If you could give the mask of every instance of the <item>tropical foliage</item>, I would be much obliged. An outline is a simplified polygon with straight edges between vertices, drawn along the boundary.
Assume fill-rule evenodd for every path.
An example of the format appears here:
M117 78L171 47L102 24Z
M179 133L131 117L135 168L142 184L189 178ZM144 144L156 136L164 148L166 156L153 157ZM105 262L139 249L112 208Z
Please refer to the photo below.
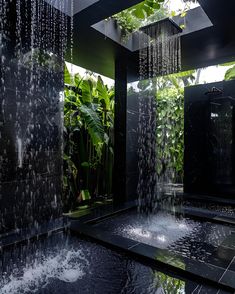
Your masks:
M65 82L66 86L65 90L64 109L64 195L65 211L77 206L78 202L99 196L100 195L107 196L112 193L112 177L113 155L113 132L114 110L114 93L113 89L108 89L100 76L96 79L90 75L84 78L77 74L72 77L67 68L65 68Z
M185 4L184 3L183 8L176 12L171 9L169 4L170 0L145 0L140 3L125 10L111 17L116 20L118 25L122 30L124 36L127 36L134 31L138 30L141 27L150 23L153 23L160 20L168 17L172 17L178 14L183 18L185 17L187 12L190 8L190 3L196 1L188 0L184 0ZM182 29L186 25L181 25Z
M164 8L162 6L162 2L163 4L164 0L146 0L142 2L113 16L113 17L117 22L121 29L127 34L132 32L136 30L142 26L146 20L147 18L151 17L157 20L166 16L166 12Z
M157 81L157 91L156 95L157 103L157 172L159 178L167 173L175 183L181 183L183 180L183 169L184 147L184 87L194 83L196 79L193 71L189 71L158 78Z
M235 79L235 62L233 61L231 62L224 63L219 65L219 67L224 67L228 68L225 73L224 80L226 81Z
M199 69L194 71L189 71L163 77L159 77L157 80L157 91L156 95L157 99L157 146L158 144L157 153L157 168L158 176L164 175L168 171L173 177L173 182L178 183L183 181L183 168L184 146L184 87L198 84L200 79L200 75L203 69ZM232 62L219 65L229 67L225 74L224 80L231 80L235 79L235 66L233 61Z
M228 80L232 80L235 79L235 66L231 67L230 70L229 68L225 74L225 78L224 79L228 81Z

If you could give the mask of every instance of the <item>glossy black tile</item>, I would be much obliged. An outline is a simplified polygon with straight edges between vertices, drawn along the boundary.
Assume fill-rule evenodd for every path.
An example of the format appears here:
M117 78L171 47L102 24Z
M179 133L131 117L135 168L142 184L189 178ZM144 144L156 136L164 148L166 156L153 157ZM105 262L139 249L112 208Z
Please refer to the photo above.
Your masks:
M185 88L185 151L184 160L185 164L184 177L184 184L185 192L190 193L200 193L208 194L223 198L226 196L233 198L235 188L234 165L234 151L231 147L234 143L234 134L233 130L234 120L234 81L224 81L220 82L194 86ZM212 88L220 90L212 92Z
M221 290L214 288L209 287L207 286L199 285L190 293L197 294L226 294L231 293L233 292L229 292Z
M0 183L0 200L1 218L0 225L1 223L0 234L8 231L26 227L32 224L37 225L37 223L61 216L61 190L62 192L61 176L42 177L38 176L37 178L21 181Z
M123 214L98 224L99 229L106 230L122 236L127 237L146 244L158 247L158 248L167 249L172 252L181 256L207 263L226 269L232 258L228 251L224 255L223 251L227 246L223 246L223 242L228 242L233 232L233 227L218 224L188 217L176 216L161 213L147 217L140 215L133 211L133 212L127 214Z
M25 272L30 268L33 272L33 265L37 260L37 273L43 268L42 276L39 280L37 275L33 281L26 280L27 286L29 282L32 289L32 283L38 284L34 289L37 294L45 293L52 294L62 293L64 294L73 293L120 294L118 293L133 294L156 294L160 293L175 294L191 294L195 293L199 294L198 289L203 289L209 294L218 294L219 288L215 288L196 282L191 279L183 278L172 273L168 273L161 269L155 270L140 262L133 260L125 254L111 250L99 244L86 240L70 234L60 233L52 234L46 238L41 238L29 243L22 243L14 247L13 251L11 247L4 248L0 257L0 262L2 265L2 270L0 274L4 271L9 275L9 279L1 281L1 287L14 285L17 293L20 293L23 288L25 290L25 284L14 282L21 280ZM61 264L65 258L67 262L67 269L72 262L73 269L78 264L84 273L79 279L69 283L59 280L57 276L51 278L44 284L45 272L48 268L42 260L49 260L49 266L52 263L51 258L56 261L58 258ZM13 279L10 277L14 269L15 274ZM53 267L53 272L57 273L57 269ZM19 256L21 256L20 262L17 261ZM31 291L23 291L28 294ZM70 258L72 252L72 260ZM228 294L224 292L220 294Z
M233 259L230 264L228 268L228 270L235 272L235 257L234 255Z
M21 166L19 166L20 162L19 154L14 152L10 153L9 152L4 156L3 154L0 159L0 164L2 168L0 175L0 180L2 183L9 182L17 181L21 181L29 179L33 179L39 176L44 177L57 176L61 175L62 169L62 158L60 150L57 152L46 152L28 151L26 149L22 155L22 161Z
M73 221L70 226L70 229L75 232L88 236L92 238L108 244L112 246L118 247L126 250L135 246L139 243L130 239L119 237L106 232L103 232L87 225L83 225L79 222Z
M204 283L210 283L214 284L214 287L189 283L185 289L187 289L186 293L195 293L192 291L198 291L196 293L213 293L219 293L219 284L219 280L224 273L224 269L212 265L188 259L170 252L169 251L144 244L137 243L132 240L118 236L113 235L97 228L93 226L83 225L78 222L73 222L70 227L72 232L76 232L80 235L85 236L108 247L112 248L121 252L123 250L124 254L129 254L131 257L144 263L154 268L160 268L172 271L179 275L190 277L194 280L200 281L204 281ZM226 282L228 281L221 281L221 287L223 288L232 289L231 285ZM231 293L229 290L220 293Z
M224 272L224 269L214 266L210 264L194 261L172 253L167 250L157 248L144 244L139 244L130 250L134 252L155 260L157 262L161 262L174 267L185 271L200 277L217 282L221 276Z
M235 272L233 271L227 270L222 276L220 280L218 281L221 283L226 284L235 289Z

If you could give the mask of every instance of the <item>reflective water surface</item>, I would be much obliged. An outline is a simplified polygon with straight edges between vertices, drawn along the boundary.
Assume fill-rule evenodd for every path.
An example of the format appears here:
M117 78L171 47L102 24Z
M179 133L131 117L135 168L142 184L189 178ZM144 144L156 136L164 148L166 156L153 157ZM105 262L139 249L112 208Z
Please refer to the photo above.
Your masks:
M18 246L12 249L4 250L1 256L1 265L0 292L2 294L25 293L23 294L36 293L49 294L58 293L62 294L73 293L118 293L116 294L125 293L141 294L162 293L178 294L193 293L225 293L214 289L199 285L193 282L177 279L163 273L155 271L139 263L133 261L123 256L96 244L85 241L73 236L67 236L61 232L48 238L26 245Z
M219 259L226 267L227 261L220 257L220 250L224 243L233 233L234 229L231 227L209 222L204 222L184 217L177 217L173 215L160 212L156 214L148 216L142 215L135 212L129 212L95 225L104 230L111 231L118 235L129 238L133 240L157 247L163 249L169 249L170 252L176 253L182 256L201 261L216 263Z

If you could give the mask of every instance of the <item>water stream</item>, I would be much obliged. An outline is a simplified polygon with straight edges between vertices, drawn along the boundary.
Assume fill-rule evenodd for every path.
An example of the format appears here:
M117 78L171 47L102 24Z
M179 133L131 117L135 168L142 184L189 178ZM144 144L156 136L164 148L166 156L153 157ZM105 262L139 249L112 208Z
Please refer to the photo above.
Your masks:
M23 227L29 227L34 232L40 232L39 226L45 226L44 222L50 221L61 216L62 210L61 196L62 174L62 106L61 94L64 82L64 61L66 52L73 54L72 48L73 44L72 39L73 17L69 18L64 12L70 4L73 12L73 1L58 0L54 9L55 0L20 0L12 1L0 0L0 127L1 148L0 159L0 235L1 239L8 238L9 232L14 232L16 236L23 236ZM5 258L1 255L0 282L0 293L34 293L47 284L50 279L57 279L64 282L73 282L82 277L84 273L82 268L87 266L80 250L61 248L54 251L49 251L45 254L28 242L24 247L14 248L10 255Z
M138 148L139 160L138 164L139 168L138 195L139 197L139 211L149 213L161 208L164 201L163 197L167 191L167 187L171 181L169 171L166 169L159 179L156 172L157 162L157 134L157 120L156 77L171 74L179 71L181 66L181 50L179 32L178 28L174 26L170 20L164 20L141 29L140 40L139 67L140 79L139 86L140 90L139 101L139 122L138 126L139 132L139 150Z
M37 225L42 219L48 220L61 216L62 208L61 200L62 154L62 106L61 94L63 90L64 78L63 74L65 54L72 51L73 44L72 39L73 17L69 17L64 13L70 4L73 12L73 1L56 0L56 10L54 0L22 0L10 1L0 0L0 51L1 55L0 62L0 137L2 141L1 145L0 164L2 168L0 175L0 199L1 203L0 234L12 230L17 230L29 224Z

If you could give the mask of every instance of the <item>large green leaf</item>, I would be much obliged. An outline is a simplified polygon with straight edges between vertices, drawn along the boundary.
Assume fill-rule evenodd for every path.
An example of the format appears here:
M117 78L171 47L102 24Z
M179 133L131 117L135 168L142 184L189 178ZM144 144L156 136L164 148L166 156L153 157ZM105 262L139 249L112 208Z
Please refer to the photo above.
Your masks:
M104 101L106 110L110 110L110 104L112 97L113 99L114 92L112 91L108 91L107 87L105 86L101 77L99 76L98 78L96 90L97 90L98 96L99 101Z
M132 10L132 15L133 15L137 18L142 19L146 19L144 18L151 16L153 13L154 15L155 10L159 10L161 7L161 3L164 1L162 0L146 0L136 5Z
M132 15L133 15L138 18L140 19L144 19L146 15L144 7L144 4L140 4L140 5L132 10Z
M105 133L103 125L101 120L97 113L92 108L85 105L83 105L79 108L80 110L82 119L84 120L87 127L88 132L91 138L93 143L98 149L99 151L100 145L102 145L104 142L104 135Z
M83 78L79 74L71 75L65 66L65 82L69 85L65 87L64 93L65 97L64 108L64 152L69 156L64 158L65 166L65 193L69 195L73 195L75 203L80 192L88 189L92 198L96 195L110 195L112 186L112 177L113 155L111 151L113 135L114 101L113 97L114 93L113 89L109 89L103 82L100 76L98 80L86 74Z
M136 17L140 19L146 19L144 18L152 14L153 9L147 4L144 2L138 5L132 10L132 14Z
M80 78L82 77L77 73L76 75L75 73L74 80L76 87L78 87L79 89L81 82L82 84L83 78Z
M91 80L90 79L88 80L83 80L81 84L82 96L81 100L82 100L83 103L92 103L93 99L93 84Z
M225 78L223 79L227 80L231 80L235 79L235 66L231 68L225 73Z
M99 76L98 75L97 87L96 87L99 97L99 98L104 99L108 98L109 96L108 91L106 87L103 82L102 78Z
M73 85L73 78L68 69L65 63L64 70L64 83L69 85Z

